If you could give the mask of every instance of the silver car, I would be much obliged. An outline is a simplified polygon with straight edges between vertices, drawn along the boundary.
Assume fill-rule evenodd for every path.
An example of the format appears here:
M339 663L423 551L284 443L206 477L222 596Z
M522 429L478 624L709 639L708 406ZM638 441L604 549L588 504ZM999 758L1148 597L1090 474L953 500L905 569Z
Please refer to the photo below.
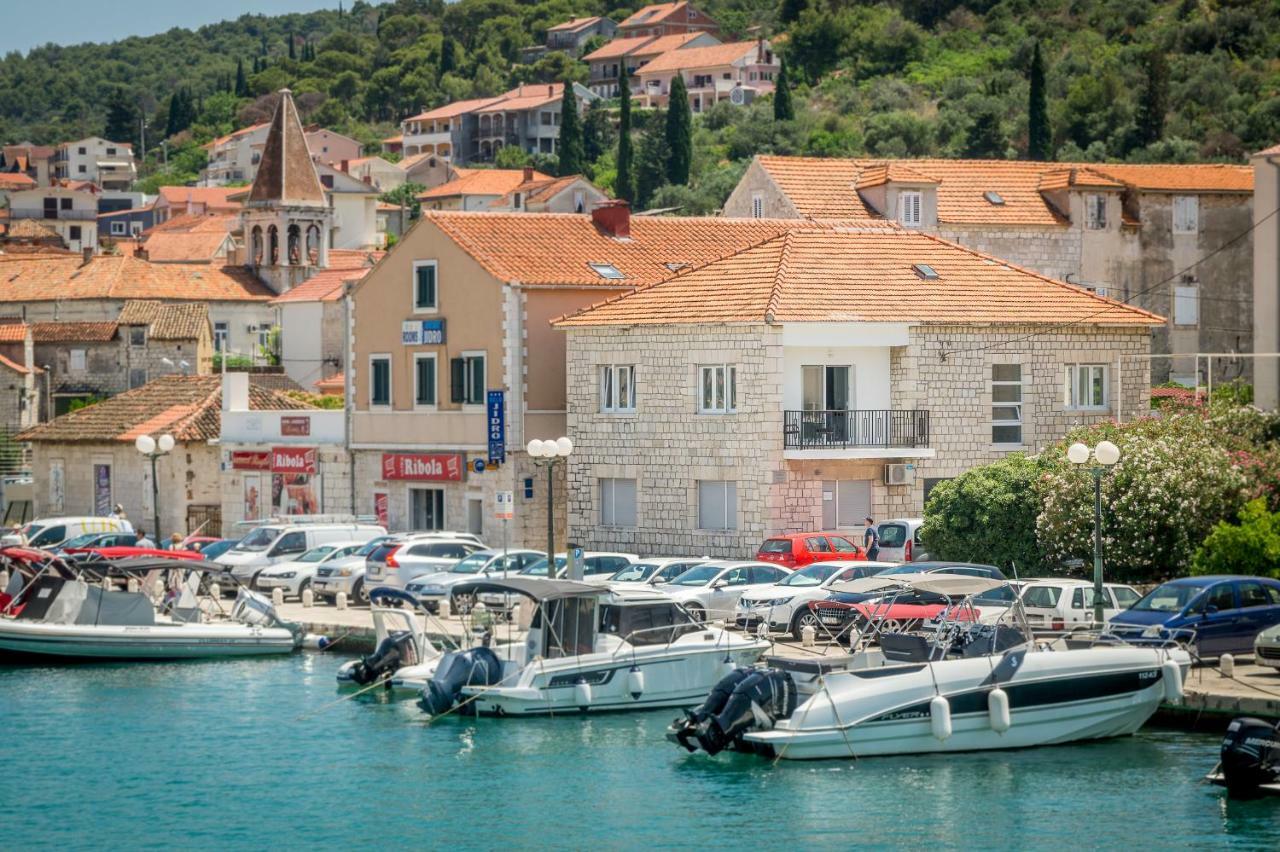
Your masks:
M486 549L473 552L452 566L449 570L417 577L407 584L406 591L432 612L437 612L440 602L449 596L451 588L461 582L478 579L483 576L501 576L505 573L515 574L538 561L545 561L545 554L539 551L519 549L504 552L499 549Z

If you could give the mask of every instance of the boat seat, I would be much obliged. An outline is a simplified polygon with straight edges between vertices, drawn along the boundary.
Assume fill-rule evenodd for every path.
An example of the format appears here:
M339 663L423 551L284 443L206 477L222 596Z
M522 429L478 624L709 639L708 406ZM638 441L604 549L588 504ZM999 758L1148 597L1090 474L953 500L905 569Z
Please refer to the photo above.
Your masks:
M880 648L886 659L895 662L928 662L931 658L931 646L926 636L902 633L882 633L879 638Z

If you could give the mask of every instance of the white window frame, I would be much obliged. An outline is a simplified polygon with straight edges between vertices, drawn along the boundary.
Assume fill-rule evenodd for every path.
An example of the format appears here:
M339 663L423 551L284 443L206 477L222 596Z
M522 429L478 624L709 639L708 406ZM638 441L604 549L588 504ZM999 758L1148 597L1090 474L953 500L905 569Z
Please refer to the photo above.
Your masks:
M1025 444L1025 389L1026 385L1025 366L1020 362L1009 361L992 363L989 378L992 393L991 428L991 442L993 447L1022 448ZM995 387L1009 387L1015 386L1019 388L1019 398L1017 402L997 402L994 398ZM996 441L994 433L996 427L1007 427L1016 425L1019 429L1019 441L1015 442ZM1019 381L999 380L994 378L994 371L996 366L1017 366L1019 370ZM1017 419L996 419L995 408L1006 408L1017 407Z
M1195 282L1175 285L1173 302L1172 321L1173 325L1179 327L1197 327L1200 323L1199 310L1200 304L1200 285Z
M69 349L68 368L69 372L78 373L82 373L86 371L87 367L87 351L84 349Z
M1065 365L1064 378L1064 405L1068 410L1083 411L1105 411L1109 409L1110 392L1109 381L1109 365L1102 363L1071 363ZM1100 381L1102 388L1102 404L1096 404L1091 401L1092 395L1089 391L1093 388L1096 381ZM1087 372L1082 381L1082 374Z
M697 529L707 531L718 532L733 531L738 529L738 497L736 480L696 480L695 484L696 494ZM725 511L724 526L702 526L703 515L702 504L703 485L718 485L723 486ZM732 486L734 499L731 506L728 496L730 486Z
M414 260L412 266L411 297L412 313L417 314L435 314L439 313L440 287L438 260ZM418 301L418 270L425 267L430 267L434 269L434 304L427 306L420 305Z
M374 353L369 356L368 373L369 378L368 403L370 410L392 410L394 406L394 396L392 358L391 353ZM375 402L374 395L376 382L375 377L375 364L379 362L385 362L387 366L387 399L385 403Z
M638 524L638 483L635 478L621 477L601 477L598 481L599 485L598 490L600 498L600 526L616 528L636 528ZM632 491L632 501L631 505L632 515L628 523L622 523L618 520L616 494L619 483L630 483Z
M751 217L758 219L763 218L763 210L764 198L762 192L753 192L751 198Z
M438 409L440 394L440 387L438 365L438 356L434 353L413 353L413 375L412 379L413 395L413 405L415 411L433 411ZM429 359L432 363L431 372L434 378L433 391L433 401L429 403L423 403L419 401L419 362Z
M697 398L699 414L721 415L736 413L736 364L715 364L713 365L700 365L698 373ZM711 390L712 397L709 404L706 396L708 375L710 374L712 383Z
M488 362L486 350L469 350L459 353L464 363L463 400L461 404L463 411L482 411L486 407L488 384ZM474 376L471 367L471 362L478 358L482 364L482 385L479 389L471 388L478 391L474 396L479 402L467 402L467 397L472 396L466 392L473 381Z
M898 221L902 226L910 228L920 228L923 224L923 192L916 190L901 190L898 194Z
M1174 195L1172 203L1172 230L1174 234L1186 234L1193 235L1199 232L1199 197L1195 195Z
M127 222L122 220L112 220L110 223L110 232L112 236L124 236L128 234Z
M632 414L636 412L637 394L635 384L636 368L634 364L609 364L600 366L600 409L602 413L613 414ZM619 379L622 375L626 377L626 398L620 398L618 389L621 385Z
M1105 194L1097 193L1085 194L1085 225L1087 230L1107 230L1107 198Z
M213 324L213 339L216 352L224 352L228 350L230 339L230 325L229 321L215 321Z

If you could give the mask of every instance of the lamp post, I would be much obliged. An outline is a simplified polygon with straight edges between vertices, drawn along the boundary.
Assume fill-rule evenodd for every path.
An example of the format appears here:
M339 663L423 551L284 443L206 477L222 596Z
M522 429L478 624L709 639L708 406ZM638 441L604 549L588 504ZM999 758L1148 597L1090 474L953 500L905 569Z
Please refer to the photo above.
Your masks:
M1102 545L1102 511L1101 484L1102 478L1120 459L1120 449L1113 443L1105 440L1098 443L1092 450L1083 443L1073 443L1067 450L1068 461L1076 465L1085 465L1093 458L1095 463L1088 468L1094 480L1094 622L1100 630L1104 622L1104 599Z
M173 448L175 443L172 435L166 433L154 438L146 434L139 435L135 441L135 447L140 454L150 459L153 497L153 534L157 547L161 544L159 517L157 463L158 458L168 454Z
M554 548L554 471L556 461L566 461L573 449L573 442L567 436L552 440L531 439L526 448L529 455L535 464L544 465L547 470L548 496L547 513L547 541L548 579L555 579Z

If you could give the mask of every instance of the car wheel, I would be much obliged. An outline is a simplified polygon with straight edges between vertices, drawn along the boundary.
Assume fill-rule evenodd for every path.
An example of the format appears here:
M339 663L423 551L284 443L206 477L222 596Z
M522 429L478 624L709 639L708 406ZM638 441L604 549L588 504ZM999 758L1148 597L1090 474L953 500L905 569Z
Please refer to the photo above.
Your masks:
M369 605L369 597L362 577L356 580L353 586L352 597L354 601L364 605Z
M702 623L706 621L706 611L699 605L695 604L686 605L686 610L690 616L695 622Z
M804 627L809 626L813 627L816 635L821 628L820 622L816 615L811 610L806 607L795 615L792 622L791 629L792 636L799 642L803 639L802 632Z

